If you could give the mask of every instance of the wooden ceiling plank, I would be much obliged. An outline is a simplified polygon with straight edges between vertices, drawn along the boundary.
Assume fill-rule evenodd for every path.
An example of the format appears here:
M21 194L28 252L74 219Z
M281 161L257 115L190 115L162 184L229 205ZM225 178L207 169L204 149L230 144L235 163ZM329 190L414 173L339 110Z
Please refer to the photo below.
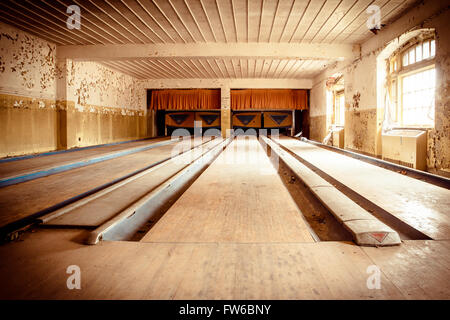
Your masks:
M362 10L357 13L358 14L353 15L353 19L351 19L351 22L347 23L344 28L339 31L334 38L329 41L331 43L335 42L336 39L343 34L345 30L357 20L362 14L366 12L367 7L371 5L376 1L374 0L372 0L368 5L363 7Z
M165 19L175 31L180 38L184 43L188 43L187 42L182 36L179 31L170 20L166 14L157 3L153 0L151 0L151 2L159 11L163 16Z
M190 71L190 73L194 76L191 78L199 78L198 72L192 68L192 66L188 64L185 60L186 59L181 59L181 62L179 62L180 64L183 63Z
M69 38L66 33L59 30L63 29L65 32L64 28L63 28L54 22L46 18L43 19L53 24L58 28L52 28L47 25L36 19L30 14L29 8L23 6L17 3L12 2L20 7L24 11L20 11L12 6L6 2L2 2L1 4L6 7L11 11L14 11L16 15L14 17L20 16L22 21L26 18L30 20L35 24L41 25L40 30L46 30L48 29L47 33L52 34L53 32L59 34L64 38ZM71 38L74 42L70 43L77 44L81 44L83 43L73 37L73 33ZM30 12L40 18L42 18L42 16L32 11ZM84 39L80 37L76 38ZM94 44L92 41L90 44Z
M204 14L207 19L208 25L210 29L213 36L215 42L217 42L217 38L213 29L212 26L210 19L205 8L202 0L199 0L200 3Z
M102 62L98 62L102 65L111 69L115 71L117 71L135 78L140 80L144 80L145 79L142 75L136 74L136 73L129 70L128 69L126 70L122 68L112 64L109 62L104 61Z
M227 34L225 30L225 28L222 15L221 13L220 6L218 4L217 0L215 0L216 7L218 11L219 16L219 20L222 28L225 39L225 43L228 43Z
M262 1L261 4L261 9L259 23L258 31L258 35L257 42L260 42L261 31L262 27L262 21L264 13L264 0L260 0Z
M303 40L315 22L318 16L319 16L323 9L325 5L325 4L329 1L325 0L320 7L313 19L310 23L308 27L305 32L304 32L302 37L300 41L298 42L303 42Z
M11 17L8 15L10 17L3 16L8 13L2 12L0 12L0 21L5 21L12 26L25 31L29 33L34 36L38 36L36 32L36 26L31 26L27 27L26 25L21 24L17 24L17 17ZM39 33L39 38L40 37L45 40L49 41L50 43L54 43L58 45L65 45L69 42L61 42L61 40L55 40L55 37L52 35L46 35L49 34L45 31L40 31L43 33ZM27 24L29 23L24 22Z
M172 9L175 13L177 17L181 22L181 23L186 31L187 31L189 35L193 41L193 42L197 42L195 38L187 25L187 24L183 19L181 14L180 16L180 14L176 8L173 4L171 0L167 0L170 5Z
M148 9L148 8L143 5L140 1L141 0L134 0L145 12L158 26L173 43L177 43L176 42L173 38L165 29L159 22L151 13Z
M281 32L280 37L279 36L278 42L281 42L281 40L283 36L286 29L286 27L290 18L291 18L292 11L296 2L296 0L293 0L290 8L285 22Z
M64 19L61 18L50 12L42 7L40 7L43 11L52 16L58 20L66 24L68 15L66 11L62 11L62 12L55 7L54 2L53 3L49 3L45 0L41 0L41 2L56 11L61 13L64 17ZM84 29L90 30L90 31L94 33L98 36L106 40L111 44L115 43L103 36L94 30L92 30L89 26L85 24L84 27L79 30L78 31L94 39L99 43L101 44L105 44L104 40L100 40L96 37L84 31ZM32 4L31 1L30 4Z
M299 27L302 22L306 12L308 9L310 5L312 0L308 0L308 2L294 30L292 33L290 38L288 42L291 43L294 37L297 32Z
M199 24L198 21L195 16L191 8L186 0L183 0L190 13L191 16L200 34L201 35L204 42L207 42L206 38L202 30L202 29Z
M97 28L101 30L107 34L112 37L120 43L118 44L124 44L125 42L117 37L113 34L90 19L84 14L82 19L86 21ZM99 18L89 10L83 6L75 0L73 0L74 3L80 7L80 9L84 10L87 12L99 21L103 21ZM66 6L68 5L64 3L60 0L55 0L62 5Z
M203 71L204 70L201 70L194 61L191 60L193 59L188 59L188 60L197 71L198 71L197 74L201 76L198 77L201 78L199 77L208 78Z
M163 72L158 69L152 65L148 62L148 59L143 59L139 61L144 65L147 66L148 69L152 70L153 73L157 76L161 78L165 78L166 77L166 73Z
M45 25L41 23L30 18L28 18L29 20L25 20L22 16L12 14L7 11L9 10L5 10L1 13L8 16L10 20L14 22L13 24L19 28L19 29L23 28L27 28L28 32L38 37L42 31L43 32L51 36L51 39L57 38L71 45L75 45L80 44L68 39L63 33L63 36L59 36L57 31L52 29L49 30ZM40 30L40 32L36 32L35 28L36 29ZM45 27L41 27L41 25L44 26ZM33 22L28 21L31 20ZM20 23L16 22L20 21Z
M404 2L400 3L397 5L391 1L386 2L381 8L380 7L382 17L381 18L381 22L384 23L388 21L389 17L389 16L393 15L398 14L398 11L401 11L401 7L407 5L409 1L409 4L414 3L415 0L407 0ZM354 42L360 42L366 39L372 35L372 33L368 30L365 22L364 22L357 28L355 30L352 34L349 34L346 38L342 39L342 43L343 42L347 41L350 37L355 36L361 40L357 40ZM391 9L385 9L386 6L391 6L392 4L393 8ZM360 36L359 35L360 33L364 33L364 35ZM365 32L360 32L360 30L365 30Z
M122 0L120 0L121 2L134 16L148 29L159 39L161 43L166 43L150 25L134 10L131 7L131 6L124 1Z
M141 43L146 43L142 39L136 36L134 32L133 32L123 24L114 17L111 12L108 12L100 6L95 3L95 2L91 0L87 0L99 10L106 15L111 19L123 29L126 31ZM103 2L107 4L123 18L123 15L112 5L106 0ZM126 18L125 20L129 23L129 22ZM141 32L140 30L137 31Z
M98 16L99 15L92 10L93 9L88 9L87 6L88 2L84 1L82 6L80 0L70 0L72 1L77 5L84 10L85 10L99 21L100 22L94 25L98 26L100 29L100 25L102 25L102 29L107 26L109 28L113 30L129 43L134 43L136 42L132 40L126 36L120 31L116 29L112 23L106 23L102 18ZM126 43L123 40L122 43ZM91 4L90 0L88 0L89 2Z
M270 29L268 41L270 44L271 40L273 29L278 12L279 8L280 0L277 0L276 8L275 13L273 17L272 22Z
M332 21L327 21L327 23L323 25L331 25L327 28L323 28L313 37L312 41L321 33L325 33L323 34L325 35L320 38L319 42L322 42L336 27L338 25L348 16L350 11L355 7L359 0L351 0L354 2L350 5L349 5L342 17L337 17L336 22L335 21L334 25ZM338 12L334 15L338 16Z
M321 21L320 22L320 26L318 30L316 31L312 37L309 42L312 43L314 39L317 35L323 28L326 24L333 16L337 11L338 8L342 5L343 1L344 0L340 0L334 8L332 9L330 14L326 14L326 18ZM306 38L306 33L305 36Z

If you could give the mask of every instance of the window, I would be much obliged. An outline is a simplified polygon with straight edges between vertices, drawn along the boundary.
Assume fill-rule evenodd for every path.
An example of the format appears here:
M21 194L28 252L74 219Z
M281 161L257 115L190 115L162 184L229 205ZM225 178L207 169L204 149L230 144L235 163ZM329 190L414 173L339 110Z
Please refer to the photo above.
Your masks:
M435 101L435 94L436 74L434 64L436 49L435 39L429 38L416 40L392 55L387 62L388 71L389 71L388 77L390 104L390 116L391 120L401 127L434 127Z
M433 68L418 72L402 77L402 113L403 125L409 126L418 125L425 125L434 126L434 111L435 89L435 68Z
M340 126L344 126L345 122L345 100L344 91L340 91L335 93L335 99L334 104L335 108L334 112L335 118L335 124Z

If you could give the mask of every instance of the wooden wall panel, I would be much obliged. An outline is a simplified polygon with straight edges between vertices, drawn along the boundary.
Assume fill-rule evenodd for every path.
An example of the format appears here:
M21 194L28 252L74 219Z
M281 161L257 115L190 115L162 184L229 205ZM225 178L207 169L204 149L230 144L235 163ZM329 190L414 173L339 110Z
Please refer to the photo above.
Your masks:
M194 121L195 117L194 112L190 112L186 111L187 112L170 112L166 113L165 118L166 126L169 127L192 128L194 127Z
M261 118L262 120L261 113L261 112L234 112L232 118L233 127L254 128L261 128L261 123L262 125Z
M292 118L292 112L288 111L286 112L268 111L270 112L265 112L263 113L264 121L264 128L284 128L291 127L293 123Z

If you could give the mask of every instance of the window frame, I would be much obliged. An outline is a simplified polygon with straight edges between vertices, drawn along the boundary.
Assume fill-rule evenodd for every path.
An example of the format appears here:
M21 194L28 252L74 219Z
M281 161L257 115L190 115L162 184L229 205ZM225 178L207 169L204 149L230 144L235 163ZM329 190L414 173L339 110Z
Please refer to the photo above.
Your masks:
M405 125L403 121L403 79L408 76L435 68L436 58L436 41L434 36L428 36L414 39L404 46L395 52L386 60L387 64L387 81L389 88L392 103L394 104L395 110L394 114L392 114L392 119L395 123L394 128L406 128L427 129L431 129L435 127L435 123L432 125L427 124ZM430 57L424 59L422 50L422 60L406 66L403 65L405 55L409 55L409 53L413 47L416 55L417 46L421 45L423 51L423 43L427 42L428 40L429 42ZM434 56L431 56L431 43L434 39L435 43L435 49ZM395 87L396 92L392 94L393 82L396 82ZM394 67L396 63L397 68Z
M342 90L337 90L333 92L333 99L334 111L333 109L334 117L334 123L336 126L343 127L345 126L345 102L343 106L339 103L339 110L337 110L336 103L336 102L340 96L343 96L345 101L345 91L344 89L340 89ZM342 121L340 112L342 107L344 111L344 120L342 124ZM338 124L337 119L339 119L339 123Z

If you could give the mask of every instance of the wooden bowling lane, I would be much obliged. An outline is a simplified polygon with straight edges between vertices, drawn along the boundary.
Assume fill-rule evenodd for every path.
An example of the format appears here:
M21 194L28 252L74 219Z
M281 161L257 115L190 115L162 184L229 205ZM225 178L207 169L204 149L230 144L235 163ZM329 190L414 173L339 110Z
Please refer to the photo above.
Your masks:
M305 221L259 142L255 137L236 138L177 201L142 239L143 242L219 242L252 243L300 242L315 242Z
M168 158L172 156L173 148L177 147L180 151L193 145L193 141L197 146L201 141L194 141L194 139L189 139L183 141L170 144L106 161L41 178L14 185L8 186L0 189L0 227L1 227L67 200L129 174L144 167Z
M119 214L123 210L147 195L153 190L176 174L184 168L188 166L199 157L221 143L223 139L214 139L195 149L172 159L164 162L128 179L122 183L112 186L110 192L107 188L101 196L97 193L92 196L92 200L89 198L84 198L74 205L73 209L65 207L61 209L65 213L53 219L49 220L46 224L56 226L76 226L97 227ZM59 214L57 211L50 214Z
M69 150L69 152L56 153L50 155L40 156L5 162L0 163L0 179L12 175L18 175L32 170L33 171L41 170L70 162L82 161L85 159L95 156L101 156L113 152L117 152L129 149L147 146L156 144L170 140L170 137L164 137L147 140L142 140L110 145L101 146L77 150Z
M450 203L450 190L391 171L317 146L288 137L280 137L276 141L305 160L370 201L419 231L436 240L450 239L450 217L449 213Z

